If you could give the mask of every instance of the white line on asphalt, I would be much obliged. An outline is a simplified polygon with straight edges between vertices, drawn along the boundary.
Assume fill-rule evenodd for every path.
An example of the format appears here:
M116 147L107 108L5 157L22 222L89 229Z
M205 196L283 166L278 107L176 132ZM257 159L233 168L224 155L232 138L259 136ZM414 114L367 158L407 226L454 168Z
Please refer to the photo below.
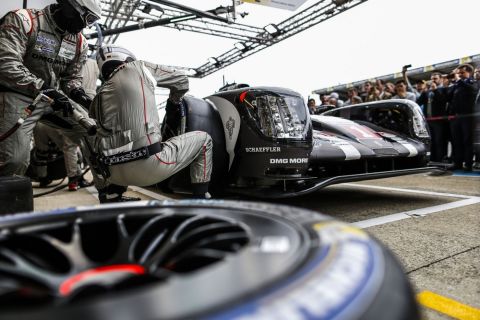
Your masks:
M412 218L412 217L404 213L398 213L394 214L391 214L391 215L374 218L356 222L351 224L357 227L362 229L370 227L389 223L401 220Z
M474 198L476 196L461 195L457 194L445 193L428 191L420 190L408 189L379 186L368 185L362 184L345 183L341 185L344 185L354 187L358 187L383 190L389 191L393 191L409 193L413 193L429 195L442 196L449 197L462 198L471 199L469 198Z
M425 216L429 214L474 204L480 203L480 197L455 194L434 192L417 190L377 186L358 184L343 184L349 186L391 191L411 193L430 195L460 198L465 199L434 206L406 211L385 216L359 221L352 224L360 228L366 228L406 219Z
M157 200L167 200L172 199L172 198L158 194L154 192L135 186L129 186L128 189L132 191L137 192ZM87 189L90 193L91 195L97 199L98 199L98 192L94 186L90 186L92 187L87 187Z
M129 186L129 190L130 188L131 190L145 195L149 197L153 198L157 200L167 200L172 199L172 198L162 195L156 193L136 186Z
M98 193L97 189L93 186L88 187L86 188L89 193L98 200Z
M357 184L353 184L345 183L344 185L355 187L360 187L374 189L409 193L413 193L449 197L462 198L465 200L461 200L434 206L430 207L411 210L375 218L365 220L352 223L352 225L361 228L366 228L406 219L425 216L432 213L438 212L461 207L478 203L480 203L480 197L455 194L434 192L418 190L407 189ZM170 198L142 188L134 186L129 186L129 189L136 192L141 193L149 197L159 200L165 200ZM98 191L92 186L87 188L91 195L98 199Z

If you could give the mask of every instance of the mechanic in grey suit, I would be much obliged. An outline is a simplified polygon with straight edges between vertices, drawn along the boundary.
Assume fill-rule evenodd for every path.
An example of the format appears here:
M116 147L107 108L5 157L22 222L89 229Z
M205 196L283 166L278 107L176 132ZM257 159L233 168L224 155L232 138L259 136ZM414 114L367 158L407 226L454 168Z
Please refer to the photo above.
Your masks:
M56 110L62 110L65 117L71 112L72 106L66 95L78 103L87 107L91 101L81 86L81 70L87 56L87 41L81 33L82 29L100 19L101 10L98 0L57 0L58 4L52 4L41 10L33 9L23 9L10 12L0 19L0 111L0 135L13 127L25 109L41 91L55 101L52 106ZM28 167L30 156L30 144L33 130L40 115L35 113L16 132L0 144L0 176L16 174L23 175ZM62 116L57 113L50 116L58 122L64 122Z
M167 67L137 60L131 52L119 46L108 45L99 49L97 60L102 77L105 81L99 90L90 110L91 117L96 119L98 124L97 137L94 148L100 156L100 161L107 167L110 174L108 181L117 185L126 186L131 185L146 186L161 182L189 165L194 198L209 198L208 188L212 167L212 139L206 132L196 131L175 136L162 142L161 127L154 92L156 86L171 89L167 105L171 107L180 108L183 96L188 90L188 79L185 74Z

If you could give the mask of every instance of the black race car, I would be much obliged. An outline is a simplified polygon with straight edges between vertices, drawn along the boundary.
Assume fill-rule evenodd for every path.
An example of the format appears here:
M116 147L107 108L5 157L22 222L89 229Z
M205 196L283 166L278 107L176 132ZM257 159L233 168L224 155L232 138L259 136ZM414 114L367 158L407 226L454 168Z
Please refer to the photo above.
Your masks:
M187 116L187 131L201 130L209 133L214 141L214 161L211 186L213 193L228 192L263 198L275 198L292 197L308 193L336 183L397 176L432 171L438 168L427 166L429 159L429 134L424 117L418 105L408 100L391 100L360 104L331 110L319 115L310 115L301 95L291 90L273 87L247 87L216 93L203 99L186 96ZM169 187L175 191L184 191L189 189L188 171L184 170L169 180Z

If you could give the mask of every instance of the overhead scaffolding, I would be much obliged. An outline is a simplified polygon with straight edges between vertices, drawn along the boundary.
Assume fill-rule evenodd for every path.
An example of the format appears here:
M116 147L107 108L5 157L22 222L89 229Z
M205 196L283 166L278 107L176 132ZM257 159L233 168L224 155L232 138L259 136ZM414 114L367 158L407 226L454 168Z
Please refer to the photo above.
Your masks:
M218 37L228 38L237 41L232 48L217 56L210 57L208 62L198 67L181 67L187 70L192 77L202 78L284 40L367 1L368 0L321 0L298 13L277 24L268 24L263 27L258 27L245 24L237 23L237 15L243 16L248 13L238 13L236 9L237 0L232 0L232 6L220 7L210 10L202 11L166 0L101 0L103 9L105 42L113 44L121 33L156 26L172 28L179 30L200 33ZM87 35L89 39L96 38L99 34L95 32Z

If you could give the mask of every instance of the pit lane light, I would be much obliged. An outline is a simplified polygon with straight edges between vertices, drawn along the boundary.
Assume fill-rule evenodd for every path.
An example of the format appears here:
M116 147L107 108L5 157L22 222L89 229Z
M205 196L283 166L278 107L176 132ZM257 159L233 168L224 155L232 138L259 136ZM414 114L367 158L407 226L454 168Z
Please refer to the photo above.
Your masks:
M336 6L340 6L344 5L352 0L332 0L332 3L336 5Z
M217 58L213 57L209 57L211 58L208 58L208 62L216 66L217 67L218 67L222 64L220 62Z
M243 42L238 42L234 44L235 48L242 52L243 53L248 52L246 51L250 50L250 47L249 47Z
M277 25L273 24L269 24L263 28L270 36L274 38L275 37L281 34L281 30L279 29Z

